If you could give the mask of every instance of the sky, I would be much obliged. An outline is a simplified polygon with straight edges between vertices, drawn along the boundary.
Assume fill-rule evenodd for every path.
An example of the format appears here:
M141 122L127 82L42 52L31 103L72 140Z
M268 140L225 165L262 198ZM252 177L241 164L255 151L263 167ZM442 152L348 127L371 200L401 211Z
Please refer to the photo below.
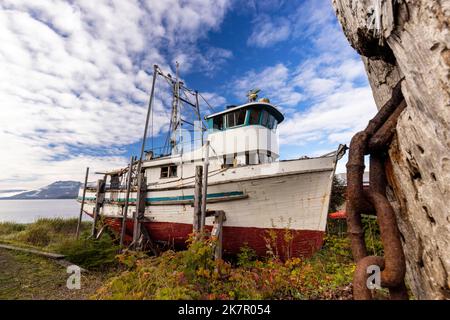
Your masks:
M247 90L261 88L260 96L268 97L284 114L286 120L279 125L281 159L293 159L304 155L317 156L336 149L339 143L349 144L352 135L363 128L377 111L361 59L349 45L335 16L330 0L242 0L66 0L42 0L36 1L0 0L0 190L37 188L58 180L83 180L86 165L94 172L124 166L131 155L137 155L143 132L154 63L174 75L175 61L179 61L181 78L188 87L198 90L218 112L227 105L245 103ZM162 82L158 82L155 96L152 133L156 139L163 137L168 127L168 109L170 105L170 93ZM338 163L337 172L344 172L346 158ZM210 110L202 103L202 110L206 115Z

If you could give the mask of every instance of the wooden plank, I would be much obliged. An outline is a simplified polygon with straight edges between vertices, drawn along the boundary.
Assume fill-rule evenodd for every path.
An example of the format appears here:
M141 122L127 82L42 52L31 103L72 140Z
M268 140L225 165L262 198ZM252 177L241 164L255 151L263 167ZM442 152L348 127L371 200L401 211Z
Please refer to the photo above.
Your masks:
M4 244L0 244L0 248L17 251L34 254L42 256L53 259L62 259L66 256L65 255L53 253L46 252L33 249L22 248L20 247L9 245Z

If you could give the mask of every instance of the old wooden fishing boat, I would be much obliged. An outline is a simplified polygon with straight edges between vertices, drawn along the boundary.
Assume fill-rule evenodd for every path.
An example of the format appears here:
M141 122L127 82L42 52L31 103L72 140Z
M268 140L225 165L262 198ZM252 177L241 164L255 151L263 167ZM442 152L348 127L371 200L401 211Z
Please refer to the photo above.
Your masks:
M206 130L196 130L199 143L191 143L188 149L181 141L186 141L186 132L180 132L182 120L179 104L188 102L197 111L199 121L198 92L186 91L198 99L192 104L187 97L181 100L181 89L189 90L176 79L164 74L155 65L155 74L163 77L173 85L174 98L171 117L169 151L165 153L158 153L154 150L147 150L142 160L134 160L129 167L107 172L102 185L87 185L86 190L80 189L78 201L82 201L84 192L84 212L93 216L97 212L102 220L120 232L123 218L126 213L125 240L132 241L136 218L142 210L138 223L153 242L182 248L193 230L196 166L203 165L208 161L206 202L208 211L224 211L226 216L222 231L224 253L237 253L243 245L247 245L263 256L269 247L284 256L294 256L309 255L321 247L326 224L332 181L337 161L345 151L342 145L334 152L318 157L287 160L279 160L277 127L285 118L276 106L264 99L257 101L254 92L249 97L249 101L244 104L230 107L204 117ZM212 229L213 218L206 217L206 228ZM127 181L130 181L130 190L127 198ZM139 171L143 182L139 187Z

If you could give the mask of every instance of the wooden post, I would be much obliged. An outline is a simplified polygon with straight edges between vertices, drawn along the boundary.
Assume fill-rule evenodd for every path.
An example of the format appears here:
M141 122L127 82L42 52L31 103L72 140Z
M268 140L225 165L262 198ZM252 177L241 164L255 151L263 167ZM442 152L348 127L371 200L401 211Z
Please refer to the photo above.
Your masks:
M195 167L195 177L194 198L194 207L193 228L193 232L197 235L201 228L201 212L202 190L202 177L203 167L199 165Z
M93 223L92 228L91 236L95 239L97 234L97 224L100 211L101 207L102 207L104 198L105 180L100 178L97 182L96 197L96 205L94 211Z
M129 204L129 199L131 187L132 177L132 173L133 163L134 158L132 155L130 158L130 164L129 164L127 181L126 190L126 194L124 208L122 219L121 231L120 238L120 248L124 247L123 246L126 229L127 217L128 210Z
M200 228L203 233L204 230L206 216L206 212L207 192L208 178L209 156L209 140L207 140L205 144L205 157L203 167L202 191L201 215L201 221Z
M212 232L212 236L216 238L216 245L214 249L214 257L217 261L217 259L222 259L223 237L223 224L226 219L225 212L221 210L215 212L214 217L214 223Z
M76 238L78 241L81 226L82 218L84 207L85 197L87 185L88 178L89 172L89 167L87 167L86 170L84 185L83 190L82 200L81 204L79 217L77 225L76 234Z
M141 225L141 221L144 217L145 211L145 203L146 191L147 187L144 175L141 173L137 175L138 179L137 197L136 202L136 209L133 217L134 221L133 228L133 241L132 245L136 250L141 234L142 234L141 230L142 226Z

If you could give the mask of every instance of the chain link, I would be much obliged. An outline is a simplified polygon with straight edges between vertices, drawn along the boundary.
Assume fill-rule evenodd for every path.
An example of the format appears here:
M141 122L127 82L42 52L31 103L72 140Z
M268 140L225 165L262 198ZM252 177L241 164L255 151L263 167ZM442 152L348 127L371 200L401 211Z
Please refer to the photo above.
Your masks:
M381 269L381 286L389 289L390 299L408 299L407 291L404 280L406 269L405 259L395 215L393 210L386 196L386 190L387 184L385 170L385 163L389 160L388 149L394 133L398 118L406 106L401 90L401 82L399 82L393 91L391 99L386 103L369 123L365 130L357 133L351 140L349 152L349 159L347 165L347 215L348 233L351 240L352 253L356 263L356 267L353 279L353 293L354 299L372 300L372 291L367 287L368 267L376 265ZM368 256L361 219L361 213L369 214L376 213L384 250L384 257ZM363 190L364 156L370 154L369 191Z

